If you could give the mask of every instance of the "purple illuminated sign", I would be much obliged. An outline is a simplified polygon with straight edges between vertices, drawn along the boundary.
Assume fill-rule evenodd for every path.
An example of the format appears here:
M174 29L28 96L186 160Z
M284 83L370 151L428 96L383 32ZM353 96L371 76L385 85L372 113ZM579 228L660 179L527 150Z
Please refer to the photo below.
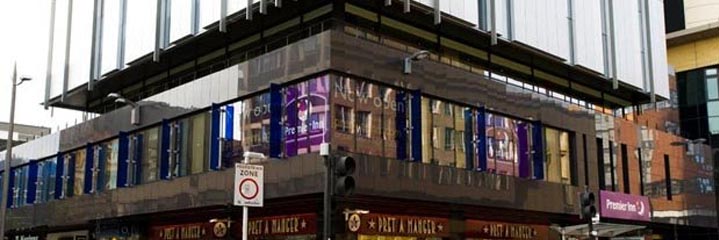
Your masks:
M608 191L600 191L599 200L599 211L601 217L621 219L645 221L651 221L651 207L648 197L632 195Z

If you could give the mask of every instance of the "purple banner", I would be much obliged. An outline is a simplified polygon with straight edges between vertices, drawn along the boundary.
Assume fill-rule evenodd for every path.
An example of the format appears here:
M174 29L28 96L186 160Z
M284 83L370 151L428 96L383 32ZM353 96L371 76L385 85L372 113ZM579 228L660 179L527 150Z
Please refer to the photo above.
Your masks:
M599 200L599 211L601 217L621 219L632 220L647 221L651 221L651 208L649 198L645 196L639 196L607 191L600 191Z
M328 120L329 114L329 106L327 100L329 96L329 76L323 76L290 86L286 88L285 99L284 133L285 151L285 156L289 157L310 152L314 152L319 151L319 145L324 142L329 142Z

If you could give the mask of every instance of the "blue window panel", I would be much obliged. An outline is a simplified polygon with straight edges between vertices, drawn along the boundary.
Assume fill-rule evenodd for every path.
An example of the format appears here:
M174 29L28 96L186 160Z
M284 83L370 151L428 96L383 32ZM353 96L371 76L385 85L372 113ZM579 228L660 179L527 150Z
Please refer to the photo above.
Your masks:
M96 189L97 192L100 192L104 190L105 182L106 159L106 154L107 154L104 148L99 146L98 146L97 150L98 158L98 167L97 165L98 173Z
M74 196L74 191L75 175L74 173L76 161L75 163L75 155L74 153L70 153L71 154L68 154L69 158L68 169L67 168L65 173L67 176L67 182L66 197L70 197Z
M473 113L472 109L466 108L464 111L464 119L465 123L464 127L465 129L464 140L463 138L465 149L465 161L466 169L470 170L474 170L474 161L475 147L473 143Z
M210 141L209 148L210 146L209 155L209 165L211 170L220 170L221 166L219 157L220 143L220 105L213 103L211 107L210 135Z
M221 158L222 164L225 168L229 168L233 167L232 156L233 158L234 151L233 147L234 143L234 106L230 105L225 105L225 127L224 138L225 140L221 148L222 152Z
M135 160L134 167L133 165L134 169L133 185L137 185L141 184L142 174L143 149L144 143L144 135L140 134L136 134L138 135L135 135L135 145L134 149L133 158Z
M87 144L85 149L86 153L85 169L84 178L83 193L88 194L93 192L92 186L95 179L93 179L94 163L94 148L92 144Z
M421 131L422 127L421 110L421 90L415 90L411 92L412 96L411 101L411 116L410 120L411 128L411 161L422 162L422 144Z
M128 159L129 143L128 134L124 132L120 132L118 137L119 141L118 152L118 159L117 182L117 188L123 188L128 186Z
M475 142L477 150L477 165L476 167L477 171L487 171L487 145L486 122L486 112L484 108L480 108L477 112L476 131L477 141Z
M160 154L159 152L160 158L160 179L166 180L170 178L170 160L169 162L170 154L170 122L164 118L162 121L161 133Z
M234 139L234 110L234 106L230 105L226 105L225 108L225 129L224 138L230 140Z
M536 121L532 123L532 158L533 174L534 178L539 180L544 179L544 160L543 133L543 129L541 121Z
M64 162L64 155L60 153L58 153L56 159L57 163L56 165L55 185L54 198L57 199L61 199L64 186L63 185L63 176L65 175Z
M15 180L15 174L14 169L11 169L9 173L9 177L8 182L9 180L9 186L6 199L7 199L7 203L6 208L10 208L13 206L14 198L14 193L13 189L15 184L14 178Z
M407 106L406 93L401 90L397 92L396 97L397 106L396 111L395 126L396 128L397 152L396 152L398 160L407 160L407 133L406 131L407 127L406 108Z
M37 197L37 193L38 171L38 162L36 161L31 161L29 164L29 170L27 182L27 190L26 203L29 204L34 204Z
M281 91L281 86L276 84L271 84L270 89L270 149L269 154L271 158L280 158L282 153L282 126L280 122L282 115L282 107L283 97Z

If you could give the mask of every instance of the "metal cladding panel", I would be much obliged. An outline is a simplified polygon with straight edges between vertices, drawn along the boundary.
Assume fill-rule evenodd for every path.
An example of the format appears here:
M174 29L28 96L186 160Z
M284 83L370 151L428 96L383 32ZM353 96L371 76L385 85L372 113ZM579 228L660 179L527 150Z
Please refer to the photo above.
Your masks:
M477 127L476 134L477 138L476 145L478 158L477 156L477 162L476 171L487 171L487 144L486 137L487 139L486 126L486 112L484 108L480 108L477 112L477 116L476 127Z
M63 178L65 174L64 164L64 155L60 153L58 153L56 159L57 164L56 165L55 189L54 194L54 198L57 199L61 199L62 197L63 183Z
M128 134L125 132L120 132L118 137L119 141L118 148L118 160L117 179L116 184L117 182L117 188L122 188L128 186L128 171L129 143Z
M170 154L170 125L169 120L163 119L161 128L160 159L160 179L166 180L170 178L170 173L169 169L170 161L169 162Z
M210 169L215 170L219 170L221 167L219 156L220 144L220 122L221 118L220 113L220 105L212 103L211 108L210 136L209 153L209 161Z
M544 141L542 124L539 120L532 123L532 159L533 173L534 179L540 180L544 178L544 152L543 141Z
M83 193L87 194L93 192L92 186L93 180L94 182L93 176L93 172L95 167L94 164L94 147L93 145L88 143L85 148L86 153L84 174Z
M469 148L466 150L465 161L466 169L470 170L474 170L476 147L473 143L474 136L473 127L473 116L474 114L471 108L464 108L464 118L465 126L464 124L465 132L463 140L465 144L463 144Z
M420 90L413 90L411 93L411 105L410 103L411 111L410 121L411 127L411 161L422 162L422 138L421 133L422 127L421 102L422 98Z
M398 90L396 96L396 100L397 104L396 113L395 123L397 140L397 152L396 152L398 160L407 160L407 130L406 107L407 105L406 92L402 90Z
M271 158L280 158L282 154L282 127L281 123L282 111L282 107L283 97L281 91L281 86L277 84L271 84L270 89L270 149L269 154Z
M601 1L579 1L573 0L574 8L574 28L576 48L575 50L576 60L576 64L592 69L600 73L605 73L602 36L601 9Z
M513 1L512 8L514 23L512 27L516 40L523 42L534 47L563 59L569 59L569 38L568 11L567 0L545 0L543 1ZM498 19L506 21L505 19Z
M615 32L614 36L616 43L616 47L617 75L619 80L626 83L641 89L645 89L643 77L643 72L641 25L638 1L613 1Z
M667 60L667 50L665 38L664 11L664 5L662 1L654 0L649 0L650 28L651 42L652 62L654 86L655 94L671 99L669 79L669 68Z
M34 204L37 196L38 170L38 162L36 161L31 161L29 165L29 170L27 182L27 190L26 203L29 204Z

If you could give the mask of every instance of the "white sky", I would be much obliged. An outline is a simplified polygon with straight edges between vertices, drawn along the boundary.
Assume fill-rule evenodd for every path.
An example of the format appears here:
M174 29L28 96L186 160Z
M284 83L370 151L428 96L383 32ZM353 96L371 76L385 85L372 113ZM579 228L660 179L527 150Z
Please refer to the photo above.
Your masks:
M0 5L0 28L2 32L0 39L0 121L5 122L9 121L10 102L13 62L17 60L18 76L31 76L33 80L22 84L18 88L17 93L15 119L15 123L50 127L54 133L58 128L62 129L66 126L71 126L82 120L82 112L55 108L54 111L44 109L42 105L44 98L50 9L50 0L1 0Z

